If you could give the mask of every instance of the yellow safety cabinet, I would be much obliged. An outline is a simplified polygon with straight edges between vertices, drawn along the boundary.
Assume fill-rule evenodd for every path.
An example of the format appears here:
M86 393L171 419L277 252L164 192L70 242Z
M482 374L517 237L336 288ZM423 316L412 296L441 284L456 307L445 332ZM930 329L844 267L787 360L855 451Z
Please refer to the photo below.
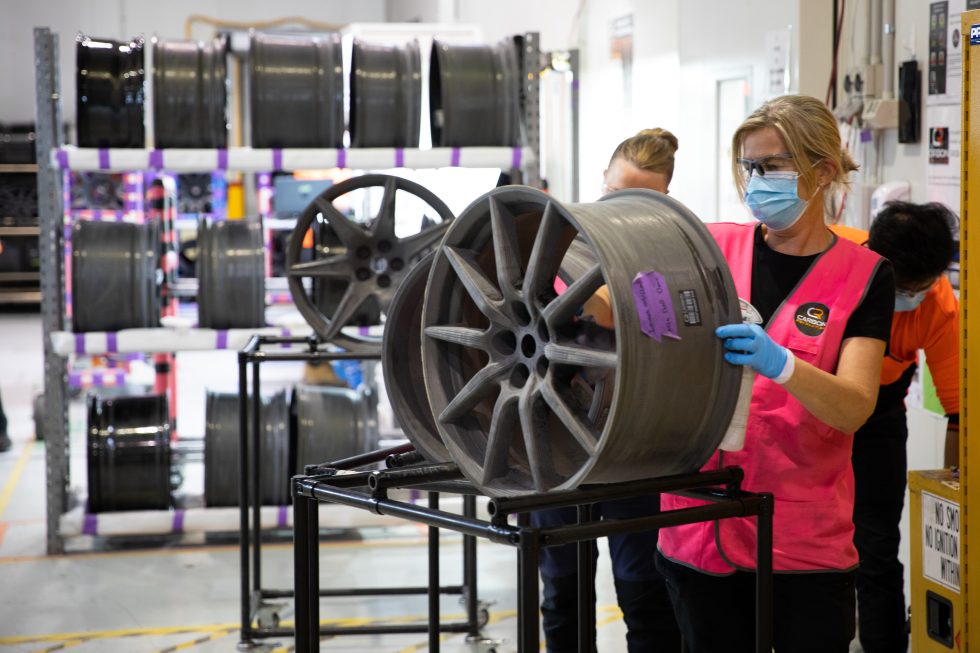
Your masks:
M914 471L909 473L911 559L911 652L918 653L964 650L965 611L961 581L961 493L959 477L950 470Z

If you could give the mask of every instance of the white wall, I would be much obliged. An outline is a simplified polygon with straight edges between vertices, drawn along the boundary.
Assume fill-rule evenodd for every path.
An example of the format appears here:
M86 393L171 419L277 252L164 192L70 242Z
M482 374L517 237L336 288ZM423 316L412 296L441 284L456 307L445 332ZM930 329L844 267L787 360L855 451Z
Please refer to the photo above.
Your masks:
M0 0L0 56L3 90L0 94L0 122L33 120L35 111L33 56L33 27L46 26L59 34L63 120L74 122L75 72L74 38L79 31L94 37L126 39L141 35L148 37L155 34L163 38L184 38L186 18L194 14L239 21L260 21L289 16L299 16L321 22L343 24L356 21L383 21L385 17L385 0L278 0L272 3L229 0L168 0L164 2L113 0L45 0L38 2L25 2L17 0ZM194 38L205 38L214 30L201 25L194 33Z

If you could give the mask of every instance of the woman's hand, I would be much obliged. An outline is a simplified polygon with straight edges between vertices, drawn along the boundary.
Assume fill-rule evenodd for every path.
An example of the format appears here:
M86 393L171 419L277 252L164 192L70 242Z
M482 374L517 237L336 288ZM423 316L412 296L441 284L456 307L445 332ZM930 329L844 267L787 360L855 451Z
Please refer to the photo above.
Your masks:
M730 324L716 328L716 335L724 340L725 356L726 361L738 365L747 365L760 374L781 383L787 381L793 370L786 370L787 365L792 366L791 355L787 349L775 343L769 335L757 324Z

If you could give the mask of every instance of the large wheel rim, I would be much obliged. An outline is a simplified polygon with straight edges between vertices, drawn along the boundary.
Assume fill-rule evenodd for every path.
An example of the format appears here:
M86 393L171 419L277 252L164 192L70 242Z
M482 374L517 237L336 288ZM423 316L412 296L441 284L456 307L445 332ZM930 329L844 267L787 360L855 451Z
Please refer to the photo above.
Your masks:
M355 39L352 48L350 80L350 100L351 104L349 129L352 147L418 147L420 131L421 91L421 61L418 43L414 40L395 46L368 43Z
M80 35L76 38L76 108L80 147L144 147L143 117L143 39L137 39L126 43L109 40L93 39Z
M368 394L354 389L326 386L296 385L293 398L293 411L296 418L296 473L302 474L306 465L322 464L363 453L376 446L378 441L376 404Z
M419 376L422 372L422 312L426 286L434 252L427 255L414 266L400 286L389 307L389 318L384 335L382 350L382 365L385 387L393 413L406 436L427 459L433 462L444 462L452 459L441 439L429 405L424 384L419 382Z
M335 343L351 351L376 352L382 343L377 336L346 334L340 331L369 299L375 301L382 312L386 313L392 297L413 264L438 243L453 219L453 214L438 197L420 185L405 179L387 175L371 174L353 178L331 187L319 196L304 210L290 236L287 249L287 272L289 288L295 305L321 340ZM400 190L414 195L433 209L442 221L404 239L395 235L396 193ZM350 219L333 205L334 201L352 191L372 187L384 187L380 210L368 228ZM304 236L319 214L330 226L342 244L340 253L307 262L301 262ZM302 283L303 277L348 280L348 285L332 316L325 316Z
M738 300L723 257L702 223L678 202L653 191L623 191L594 204L562 206L537 190L513 187L494 190L473 203L450 228L433 261L425 297L422 350L425 384L439 433L460 469L487 493L500 495L572 488L584 482L608 482L691 471L702 465L717 447L733 412L740 380L739 370L723 361L721 343L713 334L714 325L738 320ZM694 291L701 321L681 329L680 339L664 338L659 342L642 334L632 295L633 277L659 265L671 289ZM597 262L558 297L552 287L566 250L577 234L592 248ZM610 290L616 331L606 333L574 317L584 303L604 283ZM517 216L540 215L531 251L521 251ZM595 387L582 398L575 388L594 371L611 378L615 387ZM596 410L595 395L601 392L608 404Z

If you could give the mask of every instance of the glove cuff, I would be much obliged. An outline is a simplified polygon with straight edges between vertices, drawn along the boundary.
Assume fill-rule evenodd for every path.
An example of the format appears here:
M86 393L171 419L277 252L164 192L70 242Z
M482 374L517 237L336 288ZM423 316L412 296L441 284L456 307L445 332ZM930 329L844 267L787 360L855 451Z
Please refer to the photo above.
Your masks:
M785 384L792 376L795 370L795 356L789 350L784 348L786 355L786 360L780 373L771 379L778 384Z

